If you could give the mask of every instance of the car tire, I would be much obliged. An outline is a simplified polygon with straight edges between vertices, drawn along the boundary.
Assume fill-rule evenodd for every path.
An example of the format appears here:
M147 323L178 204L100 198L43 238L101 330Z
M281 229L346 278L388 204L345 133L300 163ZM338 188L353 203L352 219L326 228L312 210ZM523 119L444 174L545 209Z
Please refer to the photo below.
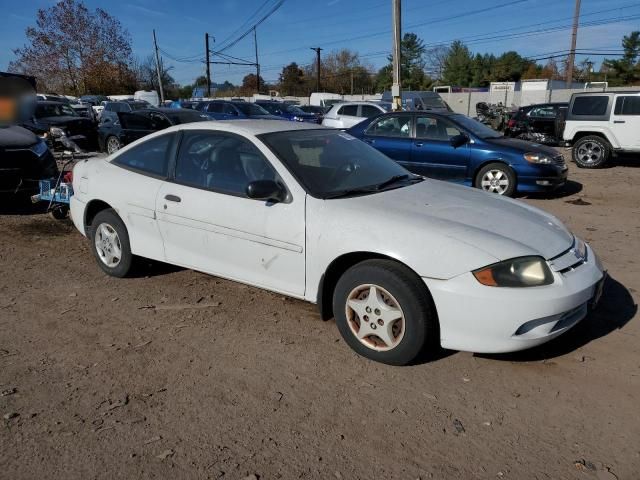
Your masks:
M494 162L486 165L479 170L474 181L474 186L488 192L511 197L515 195L517 188L517 181L515 173L511 167L501 162Z
M107 209L99 212L94 218L91 224L89 237L92 251L101 269L110 276L119 277L125 277L129 272L131 268L133 260L133 256L131 252L128 234L126 227L120 218L113 209Z
M117 137L113 135L111 135L106 138L105 143L105 150L107 154L112 154L116 152L122 147L121 143Z
M375 259L361 262L347 270L338 281L333 296L333 310L339 332L347 344L361 356L379 362L392 365L405 365L413 361L427 346L434 347L428 351L439 350L439 331L436 311L431 297L423 282L414 272L394 261Z
M605 165L609 158L611 153L611 148L607 141L600 137L596 136L585 136L575 142L572 149L572 156L574 161L578 167L590 169L599 168Z

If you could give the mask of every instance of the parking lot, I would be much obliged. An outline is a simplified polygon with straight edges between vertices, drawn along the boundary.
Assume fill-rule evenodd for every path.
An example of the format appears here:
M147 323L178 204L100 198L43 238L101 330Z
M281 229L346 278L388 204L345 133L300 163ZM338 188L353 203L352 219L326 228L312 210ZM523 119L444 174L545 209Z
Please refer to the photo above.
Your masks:
M637 296L640 289L640 206L637 193L640 171L631 160L602 170L578 170L570 163L570 184L558 196L519 199L552 212L597 250L610 275L600 307L574 329L541 348L516 354L489 357L451 351L409 367L391 367L359 357L343 343L333 321L323 322L313 305L192 271L156 264L141 265L132 279L106 277L96 265L86 241L68 221L57 221L42 213L5 207L0 218L0 410L3 426L0 436L0 477L6 478L73 478L262 478L446 478L635 479L640 465L638 398L640 394L640 356Z

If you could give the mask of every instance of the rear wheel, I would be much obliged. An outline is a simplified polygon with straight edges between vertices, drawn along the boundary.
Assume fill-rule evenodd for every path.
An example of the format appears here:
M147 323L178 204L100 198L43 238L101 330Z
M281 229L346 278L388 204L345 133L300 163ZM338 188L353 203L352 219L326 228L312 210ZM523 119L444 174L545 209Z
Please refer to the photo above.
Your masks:
M491 193L512 197L516 191L516 176L512 169L506 164L498 162L494 162L486 165L478 172L474 183L475 187Z
M115 277L123 277L127 275L131 268L133 257L130 248L128 233L124 224L120 218L113 209L108 209L99 212L93 219L90 230L91 249L101 269L108 274Z
M608 161L610 154L610 146L605 140L600 137L594 136L586 136L575 142L572 149L573 159L578 166L582 168L600 168Z
M415 359L428 343L437 348L438 334L438 325L435 310L430 296L425 286L417 275L405 267L391 260L367 260L352 267L343 274L336 286L333 299L333 309L339 331L347 344L360 355L373 360L392 365L404 365Z

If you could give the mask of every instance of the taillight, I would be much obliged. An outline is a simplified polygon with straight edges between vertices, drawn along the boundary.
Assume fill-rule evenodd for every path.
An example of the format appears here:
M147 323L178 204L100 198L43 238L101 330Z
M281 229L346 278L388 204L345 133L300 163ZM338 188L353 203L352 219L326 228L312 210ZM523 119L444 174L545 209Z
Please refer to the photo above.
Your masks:
M64 183L71 184L73 181L73 172L71 171L67 172L66 172L63 177L63 181Z
M512 118L513 119L509 119L508 122L507 126L510 128L511 128L515 127L516 123L516 120Z

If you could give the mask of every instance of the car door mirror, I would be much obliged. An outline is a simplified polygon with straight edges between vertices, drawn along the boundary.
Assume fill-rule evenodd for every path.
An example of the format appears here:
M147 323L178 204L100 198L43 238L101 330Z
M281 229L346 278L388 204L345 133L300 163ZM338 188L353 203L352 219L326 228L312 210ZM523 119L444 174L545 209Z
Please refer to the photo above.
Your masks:
M468 136L463 134L459 134L454 136L450 138L450 143L453 148L456 149L464 145L469 141L469 137Z
M277 182L273 180L256 180L248 184L246 190L247 197L252 199L276 202L281 202L285 200L286 194L283 187Z

